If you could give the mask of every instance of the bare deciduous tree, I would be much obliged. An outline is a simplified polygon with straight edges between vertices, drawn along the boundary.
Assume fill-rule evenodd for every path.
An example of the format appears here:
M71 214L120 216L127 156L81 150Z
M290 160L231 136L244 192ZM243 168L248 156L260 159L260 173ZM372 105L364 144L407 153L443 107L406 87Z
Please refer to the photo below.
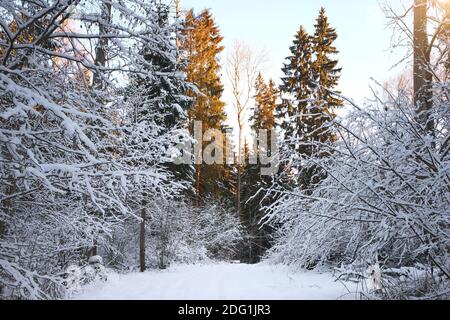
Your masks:
M258 73L265 62L267 54L263 51L255 51L248 45L242 41L236 40L227 58L227 66L226 70L232 93L233 99L233 106L236 113L238 132L238 141L237 178L236 198L237 212L240 216L241 208L241 190L242 158L245 152L243 154L243 141L244 127L247 120L247 111L253 99L254 93L254 84Z

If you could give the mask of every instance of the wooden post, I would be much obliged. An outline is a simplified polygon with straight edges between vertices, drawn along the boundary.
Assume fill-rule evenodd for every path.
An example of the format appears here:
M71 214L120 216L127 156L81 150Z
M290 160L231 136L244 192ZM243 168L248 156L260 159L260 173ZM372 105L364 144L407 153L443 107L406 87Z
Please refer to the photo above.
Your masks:
M140 268L140 272L144 272L146 270L145 259L145 230L146 212L144 207L141 211L141 219L140 226L139 247L139 252Z

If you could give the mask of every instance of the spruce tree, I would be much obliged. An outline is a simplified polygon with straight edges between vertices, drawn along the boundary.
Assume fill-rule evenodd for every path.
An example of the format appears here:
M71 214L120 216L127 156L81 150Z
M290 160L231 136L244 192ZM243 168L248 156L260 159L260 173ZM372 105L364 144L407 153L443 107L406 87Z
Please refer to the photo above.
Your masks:
M302 26L297 33L291 50L292 56L288 57L288 63L282 68L285 75L282 79L281 89L283 101L277 114L281 128L284 134L284 143L282 147L285 160L282 164L283 170L288 174L284 176L295 176L294 184L300 183L304 188L311 188L322 179L323 175L317 167L307 164L308 158L314 154L329 155L322 152L321 144L335 141L335 136L330 129L330 124L335 117L335 112L337 108L343 105L343 101L329 91L337 92L336 87L339 81L341 69L337 67L339 61L334 57L338 52L333 42L337 39L336 30L330 26L324 8L321 9L316 22L314 35L310 36ZM288 179L292 184L292 179Z
M188 118L188 112L194 100L187 95L192 86L187 80L183 70L187 62L180 58L175 37L175 26L169 23L169 6L153 1L153 11L148 13L148 19L154 21L148 31L147 37L155 40L147 42L140 50L134 67L140 71L147 71L136 73L126 91L125 100L134 100L130 105L134 106L129 115L133 124L146 123L150 130L144 133L144 135L157 133L161 137L166 137L165 142L159 145L160 153L166 156L160 160L166 169L179 180L191 180L193 175L188 165L175 165L170 157L171 150L174 146L173 136L187 136ZM186 133L182 134L184 129Z
M319 107L333 118L333 111L337 108L343 105L343 101L340 99L332 95L327 89L332 90L337 93L340 93L335 89L339 81L342 68L337 68L338 60L334 58L339 52L334 45L334 43L338 36L336 30L330 26L324 8L322 7L316 20L314 36L312 38L313 49L315 58L313 64L314 79L317 85L314 93L314 97L318 103L325 104Z
M167 5L159 4L155 6L153 17L156 21L150 30L148 30L148 37L155 40L147 43L144 47L140 49L140 60L136 62L136 68L149 71L145 76L139 75L133 78L128 92L138 95L146 100L141 101L141 107L137 109L135 117L139 118L152 117L161 129L167 131L174 127L183 123L187 119L188 111L192 103L192 98L189 98L186 94L191 87L182 71L186 62L177 60L178 50L175 44L175 40L173 33L174 26L169 23L169 9Z
M253 130L263 129L270 130L275 128L275 120L274 113L277 106L278 94L278 90L275 83L271 78L267 85L261 73L259 73L255 85L255 104L254 111L253 115L251 119L253 121L252 126Z
M202 134L209 129L214 129L221 130L226 117L224 109L225 105L221 98L224 89L221 80L219 59L218 55L222 52L224 48L221 44L223 39L210 11L204 10L198 17L194 13L192 9L186 13L185 20L185 24L182 34L180 45L186 55L188 62L186 67L187 79L197 87L197 90L189 90L188 94L196 100L189 113L189 117L191 134L193 134L194 125L194 121L201 121L202 125ZM195 180L196 206L200 206L202 198L209 195L212 195L220 198L221 188L220 182L224 175L224 165L213 165L195 164Z
M302 25L295 36L293 44L290 48L291 56L287 58L289 60L282 69L284 75L280 89L282 97L282 103L279 107L277 115L280 121L280 126L284 133L286 152L306 153L305 145L300 145L299 142L305 139L307 133L313 131L314 124L308 116L310 107L313 90L313 78L312 67L313 63L312 58L312 51L311 38Z
M248 240L242 253L242 260L249 263L254 263L259 262L264 253L270 246L270 236L272 233L272 228L266 225L262 226L261 223L264 214L260 209L264 206L269 205L273 200L272 196L267 195L265 191L272 183L272 177L261 175L261 168L262 165L259 158L256 164L250 164L247 160L242 179L242 207L243 225L247 228ZM270 154L271 130L275 128L275 111L279 94L278 89L272 79L266 84L262 75L258 74L255 84L255 104L251 118L252 123L251 128L256 134L260 129L267 130L268 134L268 140L267 144L268 148L260 151ZM250 151L246 147L246 160Z

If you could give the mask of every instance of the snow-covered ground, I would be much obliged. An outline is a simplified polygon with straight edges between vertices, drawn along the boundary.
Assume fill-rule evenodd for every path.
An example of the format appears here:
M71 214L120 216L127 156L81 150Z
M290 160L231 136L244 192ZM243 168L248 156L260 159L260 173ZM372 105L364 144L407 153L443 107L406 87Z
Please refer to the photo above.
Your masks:
M198 265L188 265L176 266L164 271L152 271L122 275L116 274L110 274L107 283L98 283L84 289L75 299L132 299L141 300L145 299L170 300L210 300L214 299L227 300L249 300L253 299L282 300L325 299L329 300L340 299L355 299L356 284L336 282L329 273L307 272L294 273L285 267L265 265L227 264Z

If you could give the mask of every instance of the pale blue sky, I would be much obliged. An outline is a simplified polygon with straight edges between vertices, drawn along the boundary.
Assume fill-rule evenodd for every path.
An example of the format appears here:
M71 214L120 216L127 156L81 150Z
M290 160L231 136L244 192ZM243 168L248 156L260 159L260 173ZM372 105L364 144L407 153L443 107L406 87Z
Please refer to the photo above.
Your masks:
M313 25L318 14L320 7L324 6L332 26L336 28L339 35L336 45L340 51L339 58L340 64L343 68L340 87L344 94L358 101L371 94L368 86L371 77L383 82L402 70L395 69L388 71L399 60L403 53L397 51L393 53L389 50L392 32L386 28L386 20L379 4L389 0L181 0L181 6L186 9L193 8L198 12L205 8L210 8L212 12L224 38L224 47L230 47L235 39L242 39L257 48L265 48L269 54L269 61L264 71L266 77L273 77L275 81L279 82L282 64L287 56L295 33L300 25L304 25L311 34L313 30ZM390 0L392 5L399 8L410 3L412 0ZM229 99L229 93L225 92L224 97L225 102ZM221 61L225 61L226 51Z

